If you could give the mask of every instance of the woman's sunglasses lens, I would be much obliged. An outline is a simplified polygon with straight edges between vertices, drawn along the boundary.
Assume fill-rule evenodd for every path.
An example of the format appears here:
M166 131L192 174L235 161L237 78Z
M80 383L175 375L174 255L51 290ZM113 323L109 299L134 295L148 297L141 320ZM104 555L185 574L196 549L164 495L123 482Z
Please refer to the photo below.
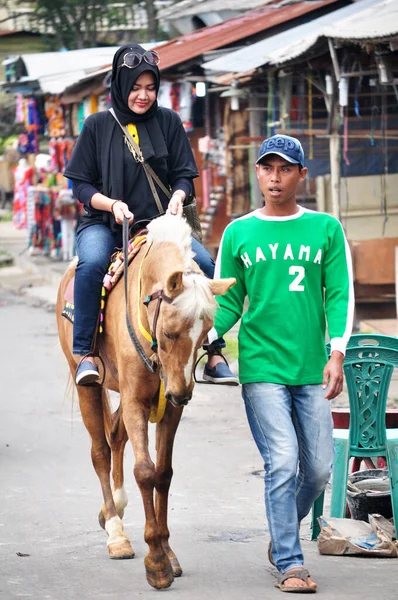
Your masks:
M147 51L143 56L147 63L153 65L158 65L160 61L160 59L158 55L155 51Z
M140 55L132 53L127 53L124 57L124 64L130 68L134 68L138 66L140 64L141 60L141 59Z

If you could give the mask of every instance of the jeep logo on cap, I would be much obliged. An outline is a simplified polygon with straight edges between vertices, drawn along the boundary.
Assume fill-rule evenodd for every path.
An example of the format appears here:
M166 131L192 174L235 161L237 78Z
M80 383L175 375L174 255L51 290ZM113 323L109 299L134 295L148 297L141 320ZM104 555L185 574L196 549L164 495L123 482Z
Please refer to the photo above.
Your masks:
M298 149L295 143L292 139L288 139L281 137L274 137L269 139L267 143L267 151L268 151L274 148L278 150L284 150L288 151L295 150L297 153Z

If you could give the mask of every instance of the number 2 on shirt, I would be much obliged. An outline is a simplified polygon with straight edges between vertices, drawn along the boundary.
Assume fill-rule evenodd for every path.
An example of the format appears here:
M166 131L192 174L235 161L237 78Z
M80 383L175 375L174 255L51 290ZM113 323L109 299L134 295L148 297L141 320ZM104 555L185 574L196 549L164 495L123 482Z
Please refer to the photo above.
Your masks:
M300 285L301 281L305 278L305 268L302 266L290 266L289 271L289 275L296 275L296 276L289 286L289 291L299 292L303 292L305 288L304 285Z

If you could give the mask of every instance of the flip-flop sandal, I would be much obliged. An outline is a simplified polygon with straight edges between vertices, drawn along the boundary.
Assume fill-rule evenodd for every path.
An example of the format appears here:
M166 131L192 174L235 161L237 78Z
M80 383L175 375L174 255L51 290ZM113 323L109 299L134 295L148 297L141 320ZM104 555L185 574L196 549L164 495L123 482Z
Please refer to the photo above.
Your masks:
M271 540L268 545L268 559L271 564L271 565L275 566L275 563L272 554L272 545Z
M277 582L275 586L284 592L295 593L315 593L317 590L307 585L307 587L295 587L283 585L285 581L291 578L296 578L300 579L307 584L308 579L310 575L307 569L299 567L297 568L293 568L283 573L278 573L277 578Z

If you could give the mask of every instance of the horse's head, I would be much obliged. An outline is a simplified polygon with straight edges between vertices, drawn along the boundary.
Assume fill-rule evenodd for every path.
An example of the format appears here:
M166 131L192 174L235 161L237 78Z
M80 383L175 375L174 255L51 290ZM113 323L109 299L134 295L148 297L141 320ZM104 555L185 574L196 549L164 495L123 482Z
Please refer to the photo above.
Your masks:
M214 294L224 294L235 283L234 279L213 281L208 279L201 273L193 272L185 274L181 271L175 271L168 277L165 288L165 294L173 301L169 303L163 302L159 315L156 331L156 336L158 344L158 354L165 385L166 398L175 406L186 404L191 398L194 385L193 373L198 351L205 341L208 333L212 327L216 305Z
M213 325L215 310L217 306L214 296L225 294L230 287L234 285L235 279L209 280L192 262L192 253L190 247L190 229L183 219L172 217L157 218L156 228L151 224L149 241L153 243L152 264L156 264L157 278L152 284L151 294L155 294L161 290L163 295L163 301L151 302L148 306L148 319L157 342L157 351L164 381L166 398L175 406L185 405L191 398L194 385L193 373L198 351L206 339L209 332ZM174 228L170 241L169 234L165 240L164 230L157 236L160 222L166 219L170 235L170 225ZM164 241L162 245L157 245L157 241ZM188 234L188 243L185 242Z

